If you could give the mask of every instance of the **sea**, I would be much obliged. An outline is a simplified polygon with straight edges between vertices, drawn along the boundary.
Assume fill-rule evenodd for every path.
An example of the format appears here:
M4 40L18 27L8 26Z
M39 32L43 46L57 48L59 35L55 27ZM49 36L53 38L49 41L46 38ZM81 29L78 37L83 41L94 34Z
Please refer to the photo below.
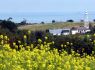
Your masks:
M10 17L12 17L12 21L16 22L17 23L21 22L21 21L25 20L29 23L41 23L42 22L47 23L51 23L53 19L54 20L57 22L65 22L70 19L75 20L73 21L79 22L80 20L84 20L85 18L85 12L72 12L74 13L69 12L71 13L65 12L66 13L62 12L36 12L34 13L0 13L0 20L6 20ZM88 12L88 19L89 21L93 21L94 18L95 20L95 12Z

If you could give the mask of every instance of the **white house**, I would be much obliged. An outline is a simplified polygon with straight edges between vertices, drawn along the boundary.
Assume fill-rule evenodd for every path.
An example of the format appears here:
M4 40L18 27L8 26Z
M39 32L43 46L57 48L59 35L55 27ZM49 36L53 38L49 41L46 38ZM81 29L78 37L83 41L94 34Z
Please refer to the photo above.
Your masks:
M82 34L92 31L88 28L84 27L76 27L78 28L71 29L71 34L77 34L78 33Z
M61 33L62 29L50 29L49 32L54 35L61 35Z
M51 30L50 28L49 32L54 35L69 35L70 33L70 29L66 28L68 29L53 29Z
M84 34L91 31L89 28L83 27L78 27L74 28L70 28L72 29L68 28L62 29L57 29L49 30L50 33L54 35L67 35L72 34L73 35L79 33L80 34Z
M82 34L85 33L92 31L88 28L84 27L80 27L76 29L79 31L77 32Z
M77 34L78 32L77 28L76 31L74 28L72 31L71 29L71 34Z
M61 34L64 35L69 35L70 33L70 28L65 29L67 28L63 29L62 28Z

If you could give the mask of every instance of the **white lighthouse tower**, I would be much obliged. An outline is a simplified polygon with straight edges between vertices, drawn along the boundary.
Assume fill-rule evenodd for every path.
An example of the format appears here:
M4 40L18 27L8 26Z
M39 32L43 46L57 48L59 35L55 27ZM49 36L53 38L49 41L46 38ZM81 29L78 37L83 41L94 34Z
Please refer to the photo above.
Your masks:
M85 15L84 26L85 28L89 29L89 24L88 13L89 12L85 11Z

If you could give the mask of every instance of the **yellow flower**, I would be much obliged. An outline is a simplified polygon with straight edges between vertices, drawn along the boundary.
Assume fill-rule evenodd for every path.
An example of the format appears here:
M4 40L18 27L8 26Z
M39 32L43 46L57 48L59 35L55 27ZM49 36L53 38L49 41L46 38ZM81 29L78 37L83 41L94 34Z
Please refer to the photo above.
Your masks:
M17 43L13 42L13 46L17 45L15 44Z
M67 45L69 45L69 42L67 42Z
M20 50L22 47L22 45L19 45Z
M72 45L73 45L73 43L69 43Z
M63 48L63 44L61 44L62 49Z
M94 35L92 36L95 36L95 32Z
M64 47L67 47L65 44Z
M26 48L29 52L30 50L30 46L26 46Z
M21 44L21 41L18 41L19 44Z
M42 65L43 69L46 65L44 62Z
M52 45L53 44L56 42L52 41Z
M47 38L49 37L45 37L45 40L49 39Z
M32 62L30 60L26 60L28 61L26 62L30 64Z
M85 70L91 70L90 67L86 67Z
M44 42L44 45L46 45L46 42Z
M69 61L67 61L64 66L67 70L70 70L70 65Z
M2 46L4 43L4 41L2 39L1 42Z
M0 35L0 38L3 39L3 35Z
M92 41L95 43L95 40Z
M32 43L30 47L33 49L34 45Z
M3 36L5 37L3 38L7 40L9 38L7 36Z
M62 70L62 68L58 67L57 70Z
M87 35L88 39L90 36L91 35Z
M55 65L49 65L48 68L48 70L53 70L54 66Z
M31 31L29 29L28 34L31 34Z
M15 45L15 48L18 49L18 47L19 46Z
M74 70L78 70L78 66L74 66Z
M10 49L10 45L8 44L4 44L3 48L4 47L6 49Z
M38 39L38 42L41 43L43 41L40 39Z
M26 37L28 36L24 35L24 39L28 38Z

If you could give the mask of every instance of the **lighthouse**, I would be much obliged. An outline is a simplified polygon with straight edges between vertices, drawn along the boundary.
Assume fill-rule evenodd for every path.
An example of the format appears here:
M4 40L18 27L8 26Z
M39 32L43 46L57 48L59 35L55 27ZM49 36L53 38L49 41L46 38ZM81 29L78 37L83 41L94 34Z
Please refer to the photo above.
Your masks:
M89 24L88 13L86 10L85 13L84 25L85 28L89 29Z

